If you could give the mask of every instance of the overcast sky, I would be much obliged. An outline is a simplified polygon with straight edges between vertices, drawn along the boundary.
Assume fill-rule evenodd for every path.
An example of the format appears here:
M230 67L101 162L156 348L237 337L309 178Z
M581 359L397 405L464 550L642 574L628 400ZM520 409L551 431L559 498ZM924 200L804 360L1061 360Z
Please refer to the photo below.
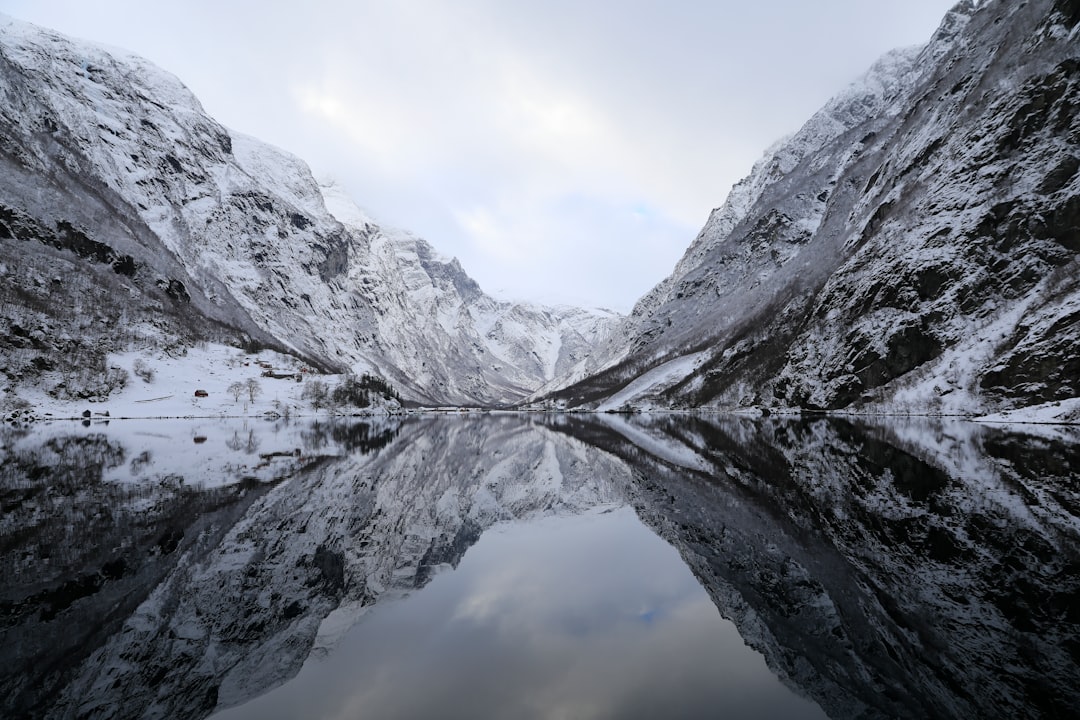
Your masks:
M413 231L461 262L485 290L499 297L600 306L627 311L636 299L667 275L709 215L769 144L798 128L817 109L888 49L926 42L954 0L759 0L755 2L650 0L311 0L302 4L272 0L187 0L178 3L129 0L0 0L0 11L62 32L137 52L180 77L219 122L300 155L320 178L333 177L378 221Z

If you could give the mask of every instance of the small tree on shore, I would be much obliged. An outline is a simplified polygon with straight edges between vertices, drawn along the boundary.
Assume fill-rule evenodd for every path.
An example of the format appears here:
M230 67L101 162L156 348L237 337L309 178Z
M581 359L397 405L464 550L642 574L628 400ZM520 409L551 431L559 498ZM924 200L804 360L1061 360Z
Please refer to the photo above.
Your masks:
M233 395L235 402L238 402L240 397L247 391L244 383L237 381L230 384L226 391Z
M261 393L261 384L254 378L249 378L244 385L244 388L248 394L250 402L254 402L255 398Z
M307 400L315 411L317 411L326 406L329 398L329 390L325 382L318 380L313 380L306 383L303 391L301 395L302 399Z
M137 358L133 364L133 373L147 383L153 382L155 375L155 371L141 358Z

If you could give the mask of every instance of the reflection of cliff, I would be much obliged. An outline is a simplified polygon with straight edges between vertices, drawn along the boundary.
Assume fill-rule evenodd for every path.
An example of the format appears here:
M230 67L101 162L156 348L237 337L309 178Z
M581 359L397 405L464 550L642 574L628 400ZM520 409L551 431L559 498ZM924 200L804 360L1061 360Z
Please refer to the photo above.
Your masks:
M104 528L93 540L102 555L67 567L67 576L92 577L104 588L47 616L28 604L64 581L19 582L4 592L3 653L14 652L18 638L32 639L39 651L3 672L5 704L0 714L106 717L201 717L270 689L295 674L314 647L329 646L371 603L422 587L439 568L455 565L484 529L500 520L584 509L618 497L611 479L629 475L620 462L591 447L514 418L447 418L410 422L389 434L358 427L311 426L302 433L305 456L324 455L285 483L223 487L211 492L155 496L153 503L129 501L124 487L103 484L92 501L77 493L57 501L48 511L53 518L77 517L85 527L99 522ZM100 569L108 548L120 546L135 522L148 526L125 554L130 579L124 585ZM24 554L32 542L15 531L2 550L5 562ZM180 537L164 561L155 542ZM105 446L122 456L124 449L103 435ZM68 638L55 637L76 627L87 629ZM145 516L134 509L152 507ZM27 482L20 476L8 485Z
M887 427L860 430L842 421L800 422L671 416L634 421L576 420L570 431L634 461L640 472L634 503L640 515L678 548L724 614L736 622L745 640L764 653L772 668L811 695L834 717L1066 717L1080 704L1080 488L1075 483L1080 447L1062 440L1021 438L967 424L895 423ZM709 474L686 469L688 455L707 465Z
M0 502L4 506L0 528L0 574L5 580L0 591L0 715L6 717L40 716L58 691L66 685L94 650L122 628L124 621L162 579L172 572L181 557L203 553L269 486L239 484L205 491L187 487L178 477L132 485L101 482L102 472L126 460L124 446L104 434L53 437L32 451L5 453L0 471Z
M164 461L106 429L43 439L0 435L0 571L7 580L0 592L0 716L200 717L268 690L295 674L310 654L330 647L371 605L421 588L436 572L456 564L484 530L499 521L580 510L629 497L642 518L676 546L721 610L782 677L814 698L834 717L1061 717L1080 704L1080 491L1075 482L1080 446L1060 437L1022 438L966 424L893 423L862 428L840 421L791 421L682 416L619 418L569 415L529 419L506 416L413 419L397 427L362 424L297 426L291 436L263 434L254 462L276 479L192 488ZM146 472L140 482L106 482L117 470ZM254 469L236 464L238 480Z

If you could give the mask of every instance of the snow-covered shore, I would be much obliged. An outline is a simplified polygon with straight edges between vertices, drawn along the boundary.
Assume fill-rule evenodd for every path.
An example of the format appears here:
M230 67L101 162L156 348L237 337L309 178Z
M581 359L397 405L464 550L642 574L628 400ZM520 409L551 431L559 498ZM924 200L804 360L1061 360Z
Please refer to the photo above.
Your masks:
M271 415L290 416L319 416L331 413L326 407L314 408L302 395L309 383L318 379L332 389L345 376L317 374L295 358L272 351L249 353L229 346L207 343L190 349L183 355L171 355L161 351L131 352L109 355L108 366L128 373L126 384L110 393L106 399L62 400L50 395L41 387L19 387L18 395L22 403L7 402L4 417L26 420L101 418L120 419L255 417ZM347 408L348 414L386 415L398 409L395 403L387 403L373 394L373 405L367 409ZM235 382L245 385L254 380L256 389L253 395L245 388L238 396L229 389ZM266 370L285 377L263 376ZM13 405L24 405L20 411Z
M53 420L69 420L202 418L206 419L272 417L316 418L337 415L386 415L402 412L400 405L372 393L372 405L366 408L346 407L340 408L314 407L303 391L315 380L333 389L345 376L319 374L294 357L268 350L253 354L225 345L203 343L180 356L156 350L109 355L108 366L128 373L127 383L104 399L62 400L45 393L44 384L19 388L17 397L0 398L3 418L18 423ZM974 422L1030 429L1031 425L1080 425L1080 398L1031 406L1010 411L966 418ZM229 388L238 383L245 386L252 380L257 388L253 396L246 388L238 394ZM772 415L799 416L799 409L773 410ZM858 418L864 414L841 410L836 416ZM898 417L924 416L917 413L897 412ZM746 409L732 409L731 414L747 415ZM872 417L888 417L889 413L867 413ZM687 412L717 413L715 408ZM647 408L648 412L665 412L657 408ZM280 377L264 375L268 371Z
M1080 424L1080 397L1067 400L1050 402L1021 408L1010 411L986 415L974 419L979 422L999 424Z

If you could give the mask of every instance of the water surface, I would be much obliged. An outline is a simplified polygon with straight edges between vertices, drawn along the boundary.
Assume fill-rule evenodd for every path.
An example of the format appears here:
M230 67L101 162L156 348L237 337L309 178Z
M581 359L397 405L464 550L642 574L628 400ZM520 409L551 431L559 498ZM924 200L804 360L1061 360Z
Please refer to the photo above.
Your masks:
M2 433L0 569L8 579L0 595L0 715L15 717L676 717L956 717L1065 717L1080 701L1079 446L1067 429L1021 434L964 423L755 420L667 415L638 417L501 415L313 424L223 421L51 425Z
M793 694L768 670L761 655L745 646L732 623L725 621L674 550L648 530L628 507L603 506L580 514L498 524L485 532L453 571L441 572L422 590L401 601L374 608L341 640L330 656L307 662L296 679L256 700L221 714L220 718L363 717L514 718L601 717L612 718L709 717L723 707L732 718L825 718L814 704Z

